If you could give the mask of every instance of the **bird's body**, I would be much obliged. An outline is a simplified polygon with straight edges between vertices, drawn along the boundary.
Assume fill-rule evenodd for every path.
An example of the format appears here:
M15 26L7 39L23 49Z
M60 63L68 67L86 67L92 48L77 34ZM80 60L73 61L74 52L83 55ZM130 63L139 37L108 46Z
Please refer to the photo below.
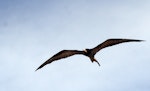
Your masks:
M80 54L86 56L90 58L91 62L97 62L99 66L100 66L99 62L94 58L95 54L102 49L106 47L112 46L120 43L129 42L139 42L143 40L128 39L109 39L107 40L95 47L91 49L86 49L82 51L76 50L63 50L59 52L53 56L45 62L39 67L35 70L37 70L54 61L64 58L72 56L76 54Z

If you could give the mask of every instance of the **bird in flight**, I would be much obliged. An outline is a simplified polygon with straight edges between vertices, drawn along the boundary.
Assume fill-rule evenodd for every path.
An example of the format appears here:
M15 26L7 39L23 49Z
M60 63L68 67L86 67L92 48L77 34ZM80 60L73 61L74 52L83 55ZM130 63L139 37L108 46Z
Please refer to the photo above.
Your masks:
M92 62L96 62L100 67L100 64L94 57L95 54L102 49L106 47L109 47L120 43L129 42L140 42L144 40L130 39L107 39L107 40L95 47L91 49L86 49L82 51L78 50L63 50L59 52L50 58L40 66L36 69L36 70L40 69L46 65L52 63L52 62L60 59L69 57L74 55L79 54L89 57L89 58L91 61Z

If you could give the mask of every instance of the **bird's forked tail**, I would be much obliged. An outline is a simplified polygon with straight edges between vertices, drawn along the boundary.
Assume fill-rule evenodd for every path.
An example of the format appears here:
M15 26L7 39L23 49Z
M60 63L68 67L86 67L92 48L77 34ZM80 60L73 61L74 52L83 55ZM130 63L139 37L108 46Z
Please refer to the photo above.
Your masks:
M100 63L94 58L90 58L92 62L96 62L100 67Z

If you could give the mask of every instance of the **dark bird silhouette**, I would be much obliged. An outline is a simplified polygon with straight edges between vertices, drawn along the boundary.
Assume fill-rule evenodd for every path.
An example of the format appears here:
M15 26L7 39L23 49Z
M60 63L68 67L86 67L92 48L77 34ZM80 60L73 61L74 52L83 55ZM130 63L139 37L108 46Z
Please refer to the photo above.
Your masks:
M100 65L100 64L94 57L95 54L102 49L106 47L112 46L120 43L129 42L139 42L144 40L129 39L109 39L107 40L95 47L91 49L86 49L82 51L76 50L63 50L59 52L53 56L49 59L36 69L37 70L43 67L48 64L53 62L54 61L64 58L75 55L76 54L81 54L86 56L90 58L91 62L95 62L98 63L99 67Z

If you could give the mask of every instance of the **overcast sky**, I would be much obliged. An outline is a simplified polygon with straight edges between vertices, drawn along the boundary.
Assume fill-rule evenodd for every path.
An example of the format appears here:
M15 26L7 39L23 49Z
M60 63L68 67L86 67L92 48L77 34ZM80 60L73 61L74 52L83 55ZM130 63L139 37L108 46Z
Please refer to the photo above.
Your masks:
M0 91L150 91L150 48L150 1L148 0L0 0L0 70ZM145 42L135 43L126 43L107 48L97 53L95 57L101 64L100 68L96 63L92 63L89 59L83 56L79 55L74 56L54 62L35 72L35 69L38 67L49 58L61 50L66 49L73 49L82 50L86 48L92 48L109 38L122 38L139 39L146 40Z

